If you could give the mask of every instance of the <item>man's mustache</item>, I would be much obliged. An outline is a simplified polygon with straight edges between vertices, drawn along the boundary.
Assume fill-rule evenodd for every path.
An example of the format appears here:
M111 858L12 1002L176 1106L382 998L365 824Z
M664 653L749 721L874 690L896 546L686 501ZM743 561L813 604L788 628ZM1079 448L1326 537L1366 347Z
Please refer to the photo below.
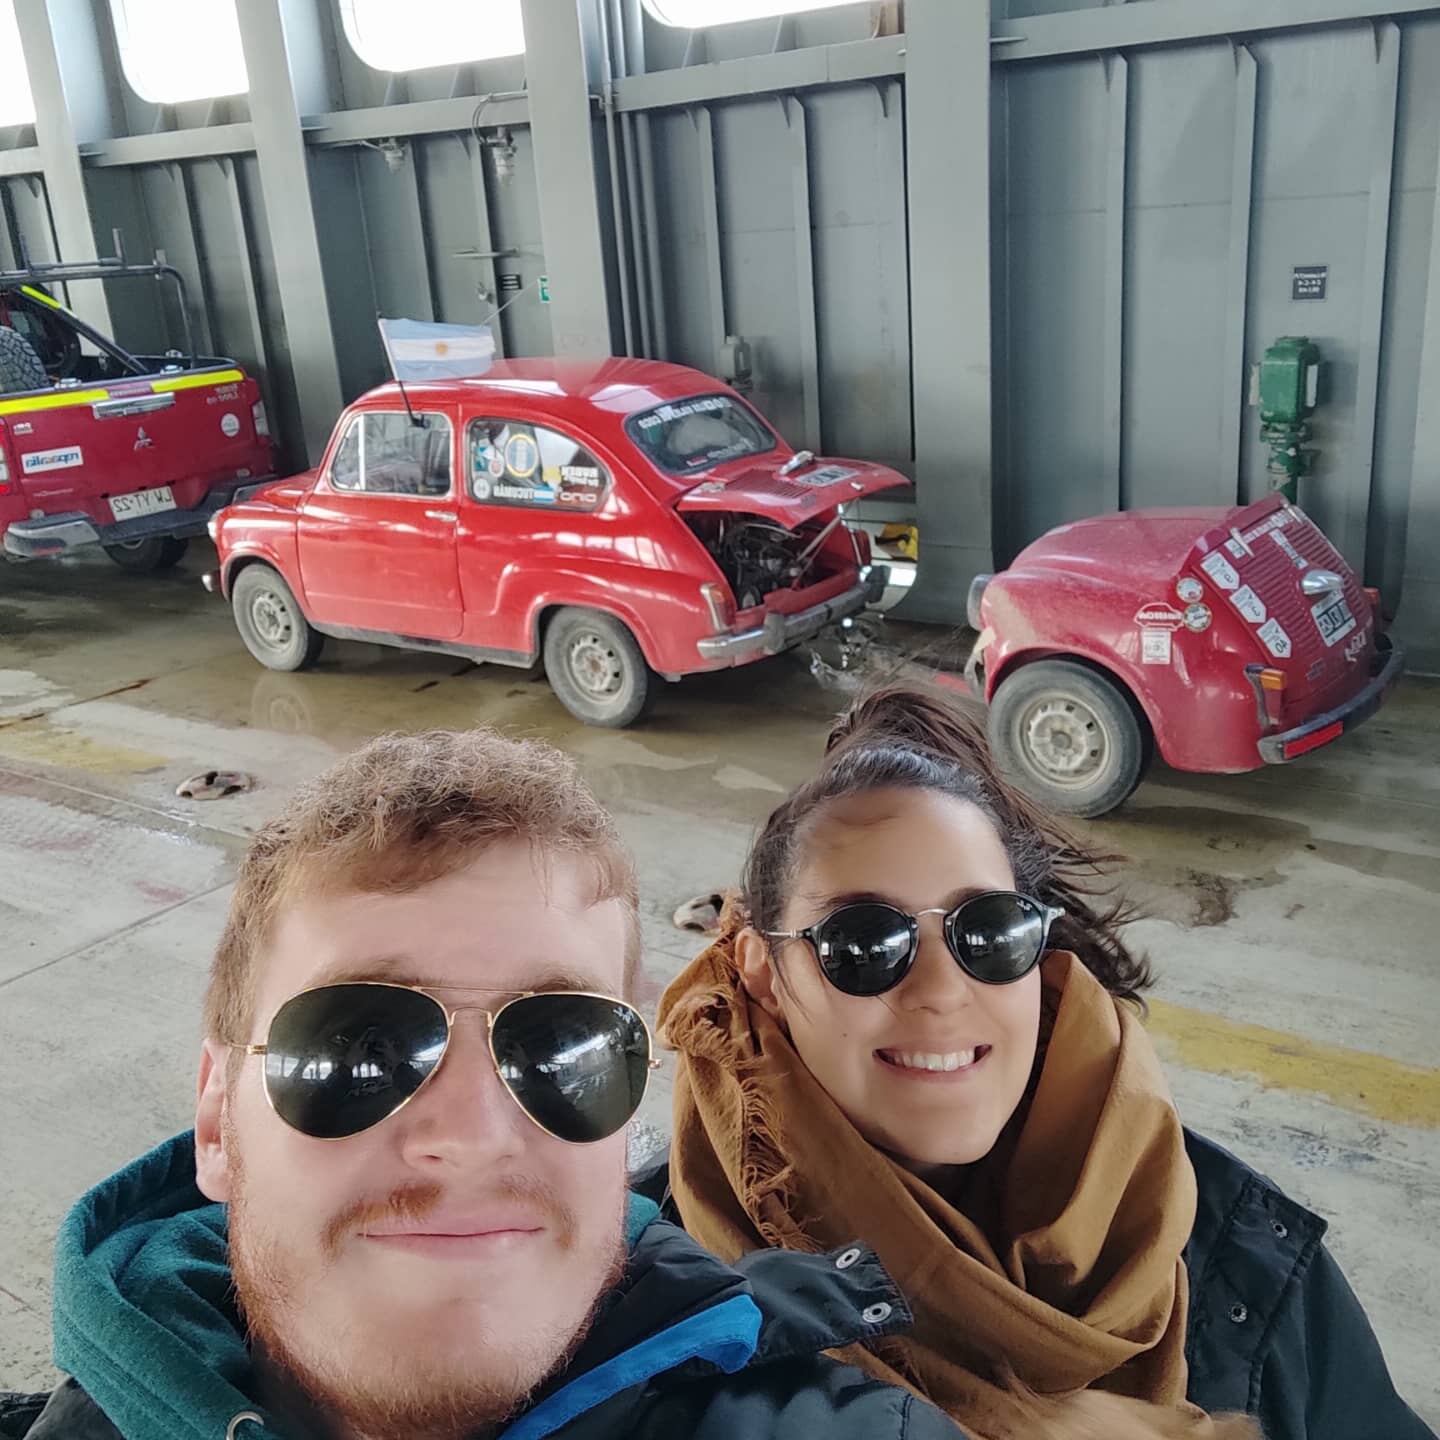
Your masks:
M362 1197L348 1205L328 1223L321 1239L325 1255L335 1258L350 1235L386 1224L422 1223L443 1205L461 1199L456 1189L435 1183L418 1182L396 1188L383 1198ZM486 1205L499 1203L520 1204L536 1209L546 1217L564 1249L572 1244L578 1228L576 1214L559 1196L552 1187L533 1177L520 1175L500 1176L479 1193L464 1195L468 1208L483 1209Z

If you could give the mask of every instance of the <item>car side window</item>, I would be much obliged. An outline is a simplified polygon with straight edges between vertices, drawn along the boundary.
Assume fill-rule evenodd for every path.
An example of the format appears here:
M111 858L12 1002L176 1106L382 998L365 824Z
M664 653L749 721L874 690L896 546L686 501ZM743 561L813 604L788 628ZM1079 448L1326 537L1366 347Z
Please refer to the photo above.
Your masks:
M405 412L367 412L353 420L332 460L330 476L332 485L341 490L438 498L450 495L452 480L451 466L452 432L448 418L430 413L417 415L414 422Z
M362 488L361 463L361 441L363 418L357 417L349 425L331 463L330 482L336 489L356 492Z
M482 503L537 508L562 508L586 513L598 509L608 492L609 476L597 458L576 440L545 427L496 419L478 419L471 422L468 430L469 484L471 496Z

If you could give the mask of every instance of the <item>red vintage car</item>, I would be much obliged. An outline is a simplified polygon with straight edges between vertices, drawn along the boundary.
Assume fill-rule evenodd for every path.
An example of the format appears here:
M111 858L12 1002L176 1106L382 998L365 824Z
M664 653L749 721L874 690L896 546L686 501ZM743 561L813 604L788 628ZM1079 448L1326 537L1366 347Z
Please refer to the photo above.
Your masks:
M868 537L845 522L844 502L909 483L883 465L795 453L737 391L691 368L642 360L571 362L544 359L500 362L479 378L377 387L342 414L318 469L268 486L218 515L211 526L222 568L206 582L229 597L241 636L255 658L273 669L294 670L314 663L327 636L435 651L527 669L541 663L556 695L575 716L595 725L626 726L642 713L661 679L744 664L788 649L879 598L887 579L884 567L872 565Z
M1135 790L1156 752L1176 770L1237 773L1291 760L1334 740L1375 713L1402 671L1402 656L1383 633L1378 592L1364 589L1329 541L1301 510L1276 493L1245 508L1133 511L1084 520L1053 530L1023 551L1006 572L977 578L970 595L969 621L980 633L966 673L973 689L990 704L987 729L999 758L1026 788L1053 808L1088 817L1112 811Z

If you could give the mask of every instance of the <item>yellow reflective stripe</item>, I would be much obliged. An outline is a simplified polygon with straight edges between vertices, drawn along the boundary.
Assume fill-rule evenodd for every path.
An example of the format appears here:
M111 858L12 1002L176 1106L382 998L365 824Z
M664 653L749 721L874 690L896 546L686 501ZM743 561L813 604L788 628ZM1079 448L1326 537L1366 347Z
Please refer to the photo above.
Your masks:
M163 393L239 382L245 378L243 372L237 369L184 375L153 381L151 387L154 393Z
M26 285L21 285L22 293L35 300L57 310L65 309L59 302L43 292L33 287Z
M0 415L61 408L85 404L90 404L110 398L109 390L90 390L86 391L57 391L25 398L0 401Z

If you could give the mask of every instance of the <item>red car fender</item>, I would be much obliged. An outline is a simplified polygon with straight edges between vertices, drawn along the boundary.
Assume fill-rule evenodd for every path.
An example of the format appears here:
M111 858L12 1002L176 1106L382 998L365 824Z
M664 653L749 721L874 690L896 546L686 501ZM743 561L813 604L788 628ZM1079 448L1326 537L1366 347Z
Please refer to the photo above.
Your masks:
M628 564L606 564L588 572L546 566L542 574L511 570L506 579L500 610L513 614L524 613L527 642L537 654L541 645L541 620L546 612L566 606L590 609L613 616L630 628L650 668L663 675L678 675L704 669L695 643L712 629L699 592L699 584L680 574ZM666 618L663 629L655 626L648 617L658 612ZM681 617L694 623L674 624Z
M303 609L306 604L306 596L300 580L293 526L285 542L279 545L248 536L233 547L227 545L221 576L221 594L229 600L235 576L247 565L258 561L269 565L279 573L294 594Z

